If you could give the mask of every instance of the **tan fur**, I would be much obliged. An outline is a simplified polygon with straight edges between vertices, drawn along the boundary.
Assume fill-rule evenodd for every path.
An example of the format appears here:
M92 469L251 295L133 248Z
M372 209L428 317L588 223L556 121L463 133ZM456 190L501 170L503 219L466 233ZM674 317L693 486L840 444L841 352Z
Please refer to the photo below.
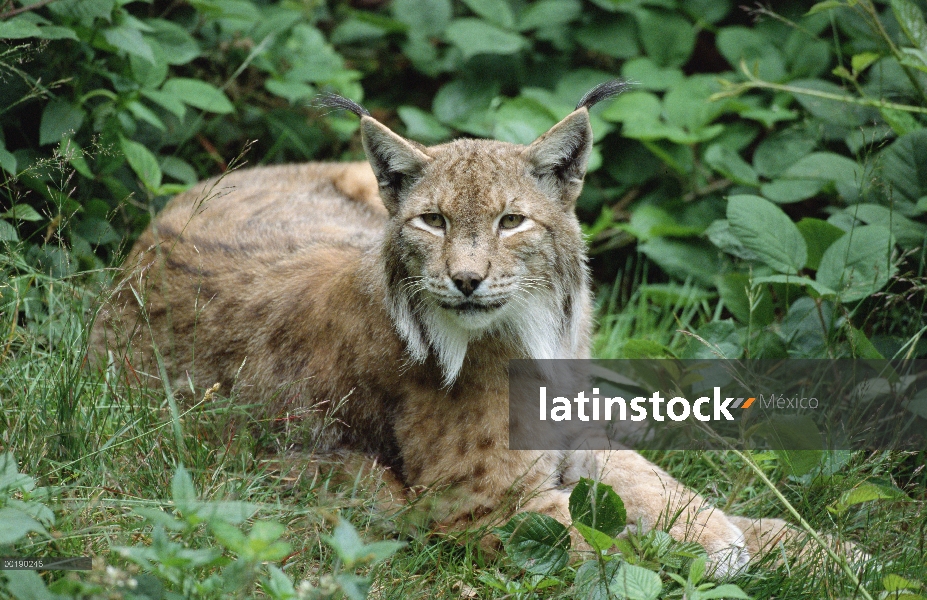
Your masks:
M407 142L371 118L362 118L363 139L373 170L365 163L289 165L241 171L201 184L172 200L139 240L125 264L124 275L93 333L97 349L108 348L117 362L156 375L153 347L160 353L175 389L220 384L246 402L259 404L267 418L296 417L323 450L346 449L374 454L408 486L444 489L434 513L437 528L460 529L487 521L498 508L539 511L569 523L568 495L580 477L594 477L614 487L626 503L631 528L666 528L675 537L703 543L722 575L744 567L751 541L721 512L636 453L628 451L508 451L507 362L514 358L587 358L593 317L583 238L574 211L592 141L586 108L580 108L529 147L484 140L460 140L429 149ZM499 227L505 214L526 215L532 226L510 234ZM424 227L420 215L443 214L448 226L442 233ZM469 298L453 280L461 278L480 282Z

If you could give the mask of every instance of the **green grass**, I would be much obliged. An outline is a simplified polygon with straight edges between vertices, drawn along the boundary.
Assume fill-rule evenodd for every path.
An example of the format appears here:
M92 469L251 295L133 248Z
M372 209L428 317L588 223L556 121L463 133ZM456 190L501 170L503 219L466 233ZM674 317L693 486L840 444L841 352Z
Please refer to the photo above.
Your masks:
M101 565L129 567L111 548L150 544L152 530L132 510L172 507L171 482L178 464L188 467L200 496L206 500L243 500L260 506L255 520L279 522L286 526L285 539L290 545L284 571L296 582L339 570L339 559L323 539L339 515L351 521L366 541L402 538L408 544L389 560L373 568L372 598L503 598L506 594L489 586L482 579L522 581L526 578L508 559L485 555L476 545L421 531L398 533L395 520L375 509L372 479L337 483L304 466L304 455L284 451L298 441L296 431L281 432L268 440L266 423L248 423L248 412L220 393L205 399L201 393L172 413L167 391L117 379L114 370L101 373L83 368L87 330L92 322L100 273L61 279L26 270L14 254L7 254L2 299L0 374L0 448L17 456L20 470L52 489L48 503L57 515L49 540L35 534L11 550L20 555L100 556L98 569L82 578L113 586ZM832 472L794 477L774 455L754 456L765 475L791 506L817 531L835 540L853 540L872 557L857 574L870 598L882 597L885 578L895 574L919 585L927 581L924 453L857 452ZM681 330L694 329L719 317L711 299L691 288L640 285L646 274L638 271L633 291L625 298L605 294L596 351L602 356L621 354L629 338L647 340L675 351L690 343ZM738 455L728 452L676 452L648 454L685 483L699 490L727 512L749 516L784 517L794 522L781 498ZM812 541L809 552L822 558L818 566L758 564L735 582L754 598L865 597ZM840 513L833 506L859 485L872 484L904 490L905 501L878 500L853 504ZM213 536L202 526L182 536L191 548L215 545ZM573 597L568 584L539 592L539 597ZM664 593L682 590L665 580Z

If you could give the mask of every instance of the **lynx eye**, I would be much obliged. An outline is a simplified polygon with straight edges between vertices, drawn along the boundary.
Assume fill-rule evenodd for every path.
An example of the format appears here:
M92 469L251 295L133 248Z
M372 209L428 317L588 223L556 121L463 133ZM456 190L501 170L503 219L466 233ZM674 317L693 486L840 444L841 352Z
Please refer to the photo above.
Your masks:
M505 229L513 229L518 227L524 222L526 217L524 215L514 214L507 214L501 218L499 224L500 228Z
M436 213L427 213L419 216L420 218L425 225L435 228L440 229L444 229L446 226L446 221L442 214Z

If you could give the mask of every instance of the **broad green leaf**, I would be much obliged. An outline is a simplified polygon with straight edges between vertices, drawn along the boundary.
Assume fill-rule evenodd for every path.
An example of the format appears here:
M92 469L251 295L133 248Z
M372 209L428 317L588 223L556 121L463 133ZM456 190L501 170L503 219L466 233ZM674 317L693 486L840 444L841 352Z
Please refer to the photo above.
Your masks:
M680 68L664 68L659 66L648 57L637 57L625 62L622 67L622 76L626 79L635 82L639 88L654 91L664 91L678 84L685 76Z
M869 109L856 104L816 96L809 94L795 93L794 97L811 115L825 122L840 126L853 128L864 125L870 118L873 109ZM792 87L842 96L851 96L852 94L843 88L833 83L817 79L794 80L789 84Z
M502 141L506 141L518 144L529 144L553 126L557 121L556 117L542 104L529 98L522 97L505 101L500 107L495 116L495 125L493 137Z
M269 92L286 99L292 103L311 98L316 95L317 91L313 86L301 82L282 79L268 79L265 83L265 87Z
M519 34L506 31L480 19L472 18L460 18L452 21L444 34L446 39L460 50L465 59L481 54L500 54L504 55L517 53L528 46L527 40Z
M580 522L574 522L573 526L582 536L587 543L597 552L603 552L608 550L614 546L615 542L612 537Z
M718 144L712 144L705 152L704 159L713 169L731 181L744 185L759 186L759 180L756 171L733 150Z
M797 227L781 209L767 200L757 196L745 195L736 195L728 198L727 216L731 231L745 247L754 252L760 260L779 272L787 274L796 274L805 266L807 259L807 248L803 237Z
M856 228L848 232L833 243L824 253L816 277L818 282L836 291L843 302L851 302L865 298L884 287L897 270L892 261L894 240L888 228L878 225L869 225Z
M15 227L7 221L0 219L0 243L5 242L15 242L19 241L19 237Z
M29 533L34 532L47 536L48 534L44 527L37 521L29 515L17 509L9 507L0 508L0 545L10 545L26 537Z
M160 19L148 19L144 22L153 30L149 35L154 39L163 51L165 61L172 65L181 65L186 64L201 55L201 50L197 42L186 29L171 21Z
M452 131L446 127L431 114L415 107L403 106L396 109L406 128L408 137L426 144L432 144L445 141L451 137Z
M105 40L111 45L131 55L137 55L153 63L156 61L151 47L143 37L141 32L127 24L124 24L119 26L106 29L102 32Z
M14 155L6 149L2 136L0 136L0 168L1 168L11 175L15 175L17 170L17 161Z
M72 19L86 26L91 26L98 17L107 21L111 20L113 10L117 4L117 0L57 0L48 6L50 11L67 19Z
M787 129L765 138L757 147L753 156L753 166L760 175L769 178L775 178L801 159L811 153L817 144L817 140L812 134L796 129Z
M196 501L196 491L191 476L184 466L178 466L172 479L171 486L172 499L177 507L182 511L188 506Z
M226 114L234 112L234 107L224 92L209 83L195 79L181 78L171 78L166 81L162 88L163 92L173 96L190 106L209 112L220 114Z
M809 16L836 8L846 6L841 0L824 0L813 5L805 15Z
M640 9L634 12L638 26L640 39L648 56L657 64L664 67L679 67L688 62L695 45L695 28L691 22L676 12L671 12L653 8L654 9Z
M743 61L751 72L756 72L760 78L769 81L779 81L785 78L786 74L785 60L776 44L757 29L738 26L722 28L717 35L716 44L718 49L733 69L739 71Z
M796 224L805 240L808 249L807 268L817 270L824 253L831 244L844 235L844 231L828 222L817 219L805 217Z
M836 291L819 282L806 277L790 275L772 275L770 276L763 276L754 278L753 281L754 286L766 283L773 283L806 286L810 287L816 291L820 296L831 297L836 295Z
M491 135L491 122L488 116L490 105L499 92L499 87L497 83L486 81L476 81L454 80L441 87L433 99L432 112L441 122L459 129L471 130L467 126L474 123L479 123L487 128L485 135Z
M391 3L394 17L409 27L409 35L417 34L423 36L438 36L442 34L450 22L453 12L451 0L395 0Z
M41 32L38 26L29 20L21 17L11 19L7 21L0 21L0 40L5 39L22 39L34 37L36 38L40 37Z
M862 483L854 488L843 493L839 499L828 508L838 514L845 512L849 507L866 502L878 500L910 501L910 498L901 490L892 485L875 483L867 481Z
M624 528L626 524L626 513L624 504L619 496L610 486L585 478L581 478L572 491L569 500L569 508L572 519L611 537L617 536Z
M523 31L566 24L577 19L581 15L582 5L578 0L542 0L529 5L523 10L518 19L518 30Z
M565 567L569 561L570 538L566 527L551 517L535 513L518 513L507 524L498 530L500 537L504 537L504 547L511 560L519 567L532 573L543 574L555 574Z
M639 54L637 42L637 29L634 21L630 16L618 14L608 19L596 20L577 29L574 38L579 44L588 50L614 58L622 59L631 58Z
M123 137L121 140L121 148L130 166L145 186L151 190L157 189L161 184L162 174L156 158L145 146L139 143Z
M697 337L689 337L679 358L685 359L739 359L744 353L744 340L738 325L731 320L717 320L707 323L696 330Z
M878 160L882 166L882 173L890 188L889 192L897 200L902 199L914 204L921 198L927 196L927 162L922 157L927 156L927 129L921 129L896 140L888 147L879 154Z
M833 183L838 193L849 202L856 201L864 190L870 185L864 172L864 167L858 163L844 156L828 152L816 152L803 157L785 171L781 178L785 180L814 181Z
M882 578L883 588L889 592L894 592L906 590L917 590L922 587L920 584L906 579L896 574L890 574Z
M579 598L583 600L610 600L616 596L608 592L608 584L615 576L624 562L617 560L610 560L602 564L595 560L586 560L577 569L574 581L574 598Z
M707 126L727 109L727 104L722 101L711 101L710 96L721 89L715 77L695 75L685 78L670 89L664 97L663 102L666 119L669 124L682 127L691 132L696 132Z
M853 352L853 356L857 358L868 359L883 360L884 357L861 330L855 328L847 322L847 337Z
M638 246L639 250L666 272L679 280L684 281L691 277L698 284L709 289L714 286L714 278L722 269L722 261L716 248L706 242L700 243L694 240L682 240L663 238L654 238Z
M762 327L771 324L774 318L774 309L769 290L762 286L751 286L751 280L748 274L735 272L719 275L717 282L717 287L725 306L734 316L741 323Z
M751 250L745 247L735 235L731 232L729 223L727 219L718 219L711 224L703 233L717 248L736 257L746 260L753 261L757 260L758 256Z
M620 95L605 108L600 115L603 119L615 122L628 123L644 121L659 122L662 106L659 97L649 92L639 91L631 91Z
M511 6L507 0L462 0L474 13L492 23L506 29L512 29L514 25L515 21Z
M57 143L65 135L80 130L85 118L85 112L81 107L64 100L55 100L46 105L41 118L39 130L39 143L43 145L51 143Z
M662 583L658 574L645 568L627 563L623 563L618 571L608 584L610 592L628 600L656 600L662 590Z
M141 94L153 102L179 118L183 118L186 112L186 106L177 98L171 94L158 90L141 89Z
M760 193L766 198L779 204L798 202L812 197L819 193L826 185L826 181L816 180L792 179L777 179L771 182L760 185Z
M24 204L18 204L10 207L10 209L0 213L0 218L28 221L41 221L46 219L41 215L31 206Z
M907 249L923 247L925 243L925 236L927 236L927 226L916 222L885 206L874 204L863 203L853 205L846 209L847 213L869 225L881 225L889 228L899 245Z
M915 48L927 49L927 22L925 22L924 14L917 4L911 0L891 0L891 6L894 14L906 37Z
M166 131L166 127L163 121L154 112L138 101L133 100L126 103L126 108L131 112L134 117L149 124L162 131Z
M741 588L733 584L722 584L722 585L706 590L698 592L698 598L703 599L738 599L751 600L751 596L747 595Z
M862 72L876 61L880 59L882 55L872 52L863 52L853 56L851 59L851 65L853 73L858 74Z

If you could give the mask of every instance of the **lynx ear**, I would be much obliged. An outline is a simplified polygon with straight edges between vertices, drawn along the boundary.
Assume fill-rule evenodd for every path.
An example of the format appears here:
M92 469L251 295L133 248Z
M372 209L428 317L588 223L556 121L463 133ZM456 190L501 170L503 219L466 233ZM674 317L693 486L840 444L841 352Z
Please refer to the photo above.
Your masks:
M390 214L397 213L400 195L421 173L424 168L431 160L423 151L371 117L364 115L361 122L363 144L366 154L379 184L381 198Z
M569 115L530 145L525 151L525 156L533 172L555 197L559 197L567 208L572 208L582 189L582 182L592 147L593 139L588 110L597 103L617 95L628 89L631 84L622 80L613 80L601 84L586 93L576 106L576 110Z
M557 124L534 142L523 152L532 172L551 193L562 201L566 207L572 207L580 193L593 140L588 111L585 107L580 107Z

